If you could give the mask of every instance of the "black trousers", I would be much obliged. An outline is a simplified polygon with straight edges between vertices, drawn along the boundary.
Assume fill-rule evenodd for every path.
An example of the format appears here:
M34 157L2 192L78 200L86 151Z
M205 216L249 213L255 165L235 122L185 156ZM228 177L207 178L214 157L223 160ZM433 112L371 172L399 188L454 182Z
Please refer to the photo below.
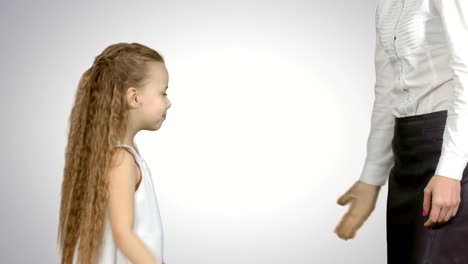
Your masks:
M387 205L387 254L388 264L449 264L453 263L468 264L468 171L466 167L461 182L461 203L457 215L448 222L438 227L427 229L423 225L429 216L422 217L424 189L434 173L440 156L447 111L446 110L426 114L397 118L395 120L394 135L392 146L395 161L389 176L389 187Z

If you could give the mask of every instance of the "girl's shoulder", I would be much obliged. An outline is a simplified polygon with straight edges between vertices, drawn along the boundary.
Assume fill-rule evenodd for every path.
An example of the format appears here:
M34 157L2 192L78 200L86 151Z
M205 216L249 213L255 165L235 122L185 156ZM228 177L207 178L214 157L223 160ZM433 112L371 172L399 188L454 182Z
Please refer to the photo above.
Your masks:
M111 181L116 177L124 177L128 179L126 180L131 180L136 191L138 188L142 179L141 164L141 158L137 152L132 148L128 146L118 146L113 153L112 157L111 166L109 173L109 181ZM120 176L113 176L118 175Z

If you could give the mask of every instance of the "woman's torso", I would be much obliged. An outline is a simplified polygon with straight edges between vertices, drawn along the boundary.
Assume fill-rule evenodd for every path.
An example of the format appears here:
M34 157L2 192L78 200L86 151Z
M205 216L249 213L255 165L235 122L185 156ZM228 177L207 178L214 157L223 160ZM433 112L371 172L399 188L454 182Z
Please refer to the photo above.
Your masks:
M450 60L451 52L439 11L434 0L379 0L376 12L376 28L378 39L383 47L390 61L393 71L392 94L392 111L395 116L400 117L426 113L448 109L453 93L453 87L456 83L453 72L450 67Z

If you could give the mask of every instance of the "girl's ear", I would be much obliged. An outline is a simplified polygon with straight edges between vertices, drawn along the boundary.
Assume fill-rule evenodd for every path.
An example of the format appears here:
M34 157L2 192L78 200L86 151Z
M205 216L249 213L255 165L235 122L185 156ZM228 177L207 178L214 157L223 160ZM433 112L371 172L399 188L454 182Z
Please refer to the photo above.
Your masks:
M127 89L126 98L127 98L127 102L130 106L130 107L134 109L137 108L140 103L140 100L137 88L131 87Z

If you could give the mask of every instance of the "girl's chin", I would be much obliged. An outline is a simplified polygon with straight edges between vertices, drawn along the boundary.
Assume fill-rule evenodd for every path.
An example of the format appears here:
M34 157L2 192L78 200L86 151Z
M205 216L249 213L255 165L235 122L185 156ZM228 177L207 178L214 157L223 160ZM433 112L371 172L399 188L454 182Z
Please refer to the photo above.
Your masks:
M157 124L154 125L152 130L155 131L161 128L162 124L164 120L160 120Z
M161 118L161 119L155 122L156 123L148 124L148 126L146 126L145 130L154 131L159 130L162 125L165 119L166 118Z

